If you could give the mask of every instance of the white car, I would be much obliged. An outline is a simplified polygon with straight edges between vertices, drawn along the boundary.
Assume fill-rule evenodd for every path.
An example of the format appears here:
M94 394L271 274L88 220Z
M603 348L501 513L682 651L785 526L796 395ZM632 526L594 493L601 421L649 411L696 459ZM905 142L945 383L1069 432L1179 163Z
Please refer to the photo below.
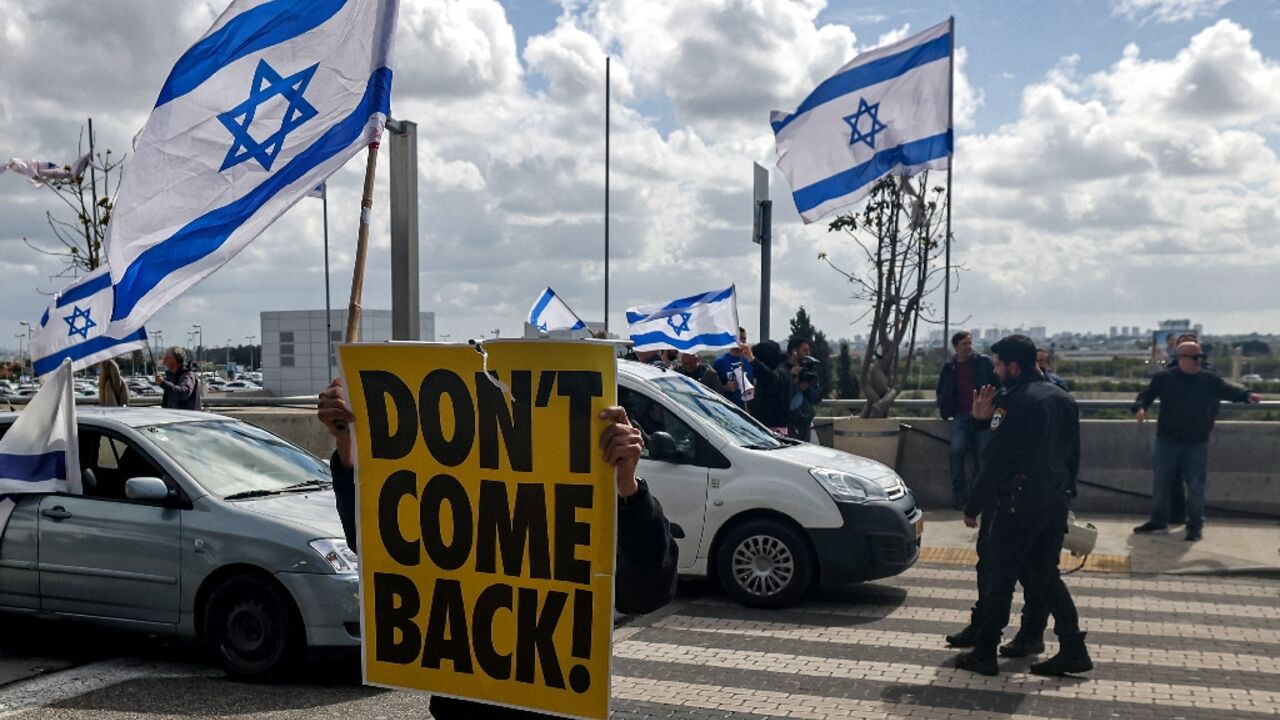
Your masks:
M837 585L892 576L910 568L919 557L923 515L913 494L894 471L884 464L837 450L780 437L714 391L678 373L632 361L618 361L619 402L647 436L646 449L638 469L671 522L679 526L680 574L715 579L735 601L758 607L784 607L799 601L814 584Z
M1262 376L1257 374L1246 374L1241 377L1241 381L1247 383L1252 383L1263 382L1264 380Z
M261 391L262 387L250 381L242 380L237 380L220 384L216 389L223 392L233 393Z

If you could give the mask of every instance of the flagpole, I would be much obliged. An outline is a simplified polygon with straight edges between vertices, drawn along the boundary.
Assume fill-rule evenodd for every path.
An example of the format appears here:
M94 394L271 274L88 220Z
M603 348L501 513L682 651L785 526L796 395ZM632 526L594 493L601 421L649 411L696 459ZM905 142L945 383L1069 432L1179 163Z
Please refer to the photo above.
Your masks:
M606 56L605 136L605 188L604 211L604 331L607 338L609 323L609 307L610 217L609 206L610 192L609 177L610 145L610 78L611 58Z
M944 330L943 338L944 348L944 357L950 357L945 348L949 346L950 330L950 300L951 286L950 282L952 225L952 174L955 156L954 113L954 88L955 70L954 59L955 37L955 20L953 15L950 19L949 44L951 78L948 87L949 118L948 131L951 135L951 155L948 163L947 186L947 199L945 251Z
M322 192L324 253L326 332L326 342L328 377L334 377L333 368L332 335L331 323L332 318L330 280L329 245L329 232L327 208L327 182Z
M369 144L363 191L356 255L349 301L345 341L351 343L358 341L361 317L361 302L368 243L369 221L373 200L374 185L379 141L375 140Z

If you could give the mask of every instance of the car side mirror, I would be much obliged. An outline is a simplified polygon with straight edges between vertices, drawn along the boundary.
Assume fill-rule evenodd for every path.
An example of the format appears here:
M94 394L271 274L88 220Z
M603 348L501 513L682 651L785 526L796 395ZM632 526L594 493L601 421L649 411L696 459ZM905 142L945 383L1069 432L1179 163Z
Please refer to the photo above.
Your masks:
M674 438L667 432L660 431L649 434L649 458L655 460L673 462L680 460L680 455L677 449Z
M125 495L127 499L146 501L162 501L168 499L170 492L168 487L160 477L137 477L128 479L125 485Z

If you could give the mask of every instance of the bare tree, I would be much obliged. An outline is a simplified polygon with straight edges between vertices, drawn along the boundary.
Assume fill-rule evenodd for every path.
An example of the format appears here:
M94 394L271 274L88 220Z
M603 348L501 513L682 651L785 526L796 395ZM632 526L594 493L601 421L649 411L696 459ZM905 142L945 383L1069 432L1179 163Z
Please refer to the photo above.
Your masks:
M69 220L50 211L46 212L46 220L57 242L44 246L24 237L26 244L40 253L60 258L64 265L54 278L75 278L104 264L103 244L108 226L112 218L115 199L120 183L124 158L113 159L111 149L97 153L90 138L90 161L88 167L77 176L68 166L66 178L48 180L45 184L71 212L73 219ZM84 137L82 132L77 154L83 153ZM92 134L92 123L88 130Z
M934 310L926 298L946 281L941 257L944 247L946 198L944 186L929 188L927 171L914 181L905 177L881 179L874 188L861 212L842 215L830 223L828 232L845 231L862 255L860 267L842 268L825 253L818 256L853 284L853 300L870 305L854 322L870 316L870 333L861 364L860 383L865 399L861 417L886 417L911 372L920 321L935 323Z

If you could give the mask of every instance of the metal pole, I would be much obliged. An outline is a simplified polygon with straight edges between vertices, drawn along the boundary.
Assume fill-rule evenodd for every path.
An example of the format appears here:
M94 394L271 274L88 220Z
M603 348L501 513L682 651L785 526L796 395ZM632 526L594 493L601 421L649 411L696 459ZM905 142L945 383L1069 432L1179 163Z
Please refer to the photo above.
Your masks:
M610 102L611 90L610 86L611 58L606 56L605 133L605 188L604 211L604 329L607 337L609 326L609 281L610 259L610 209L609 205L610 195Z
M418 216L417 129L416 123L404 120L388 120L386 127L389 132L390 212L392 322L392 340L421 340L421 323L419 293L419 233Z
M771 248L771 200L760 201L761 229L760 241L761 249L761 332L760 341L769 339L770 328Z
M327 205L327 181L322 196L324 247L326 331L326 345L328 369L328 378L334 378L333 367L332 330L331 328L332 318L330 280L329 249L329 235Z
M948 352L945 348L950 346L950 332L949 328L951 287L950 280L952 233L952 169L954 165L955 153L954 122L953 123L954 107L953 96L954 76L955 20L953 15L950 19L951 26L949 31L950 45L950 64L951 79L948 92L949 98L949 115L948 132L951 138L951 156L948 163L947 184L947 204L945 238L945 261L944 317L944 353Z
M361 303L368 244L369 222L373 200L374 185L379 141L369 143L361 209L356 255L350 292L345 339L350 344L358 341L361 317Z

